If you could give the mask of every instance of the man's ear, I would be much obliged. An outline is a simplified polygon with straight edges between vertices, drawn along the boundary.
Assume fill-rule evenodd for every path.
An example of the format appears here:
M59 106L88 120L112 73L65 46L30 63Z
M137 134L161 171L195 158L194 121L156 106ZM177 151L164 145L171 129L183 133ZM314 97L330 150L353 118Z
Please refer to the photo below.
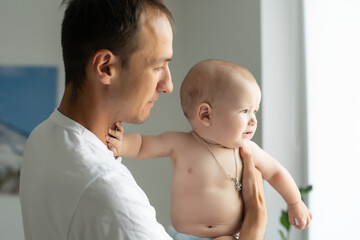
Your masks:
M114 75L115 71L115 69L114 64L117 60L116 56L110 51L105 49L103 49L96 52L93 57L92 66L91 66L93 71L96 76L103 84L108 85L111 83L111 80Z
M201 103L198 108L197 115L198 120L205 126L209 127L210 125L211 127L212 117L212 110L213 110L209 103Z

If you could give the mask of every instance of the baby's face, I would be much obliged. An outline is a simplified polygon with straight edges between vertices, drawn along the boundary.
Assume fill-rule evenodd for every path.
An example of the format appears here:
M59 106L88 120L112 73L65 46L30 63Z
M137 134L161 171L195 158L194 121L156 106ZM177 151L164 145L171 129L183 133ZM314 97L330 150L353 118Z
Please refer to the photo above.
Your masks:
M221 99L216 99L213 105L213 123L214 132L216 135L216 142L228 148L236 148L242 146L253 137L257 127L256 113L258 112L261 99L261 93L260 89L255 81L240 80L242 81L232 81L227 88L226 93Z

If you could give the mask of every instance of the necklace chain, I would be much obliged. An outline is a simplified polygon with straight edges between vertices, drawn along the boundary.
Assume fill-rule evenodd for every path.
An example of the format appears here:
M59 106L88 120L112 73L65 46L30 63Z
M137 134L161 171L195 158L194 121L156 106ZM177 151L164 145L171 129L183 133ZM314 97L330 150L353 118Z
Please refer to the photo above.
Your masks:
M223 171L229 178L235 182L235 187L237 191L241 191L242 185L237 177L237 167L236 152L234 147L234 151L235 169L235 177L232 177L227 170L223 167L221 163L217 158L215 154L210 147L203 138L198 135L195 131L193 131L196 135L202 142L207 148L214 158Z

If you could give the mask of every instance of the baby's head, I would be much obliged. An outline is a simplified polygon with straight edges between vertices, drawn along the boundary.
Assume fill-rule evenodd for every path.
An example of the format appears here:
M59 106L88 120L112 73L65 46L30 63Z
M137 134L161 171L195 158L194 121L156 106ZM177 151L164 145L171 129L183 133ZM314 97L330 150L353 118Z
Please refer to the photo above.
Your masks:
M259 108L261 97L261 91L254 77L247 69L227 61L213 59L201 61L191 68L183 81L180 92L182 108L194 131L207 141L211 143L219 144L229 148L234 148L239 147L252 138L255 132L257 125L257 121L255 115Z

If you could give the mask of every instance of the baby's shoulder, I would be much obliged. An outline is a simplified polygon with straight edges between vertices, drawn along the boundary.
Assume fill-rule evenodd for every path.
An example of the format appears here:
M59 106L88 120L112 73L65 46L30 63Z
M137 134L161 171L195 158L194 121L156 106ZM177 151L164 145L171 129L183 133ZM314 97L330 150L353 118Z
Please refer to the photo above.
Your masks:
M252 156L255 162L261 155L263 151L264 152L262 148L256 143L252 141L250 141L245 145L247 146L243 146L249 149ZM241 146L239 149L239 153L240 151Z
M253 152L262 151L262 150L258 144L253 141L249 141L247 145L248 148L249 146L250 151Z
M250 151L254 161L255 165L261 164L261 162L268 161L269 158L273 158L256 143L252 141L249 141L248 148L249 146Z
M158 137L160 137L161 141L174 146L174 145L183 144L185 143L188 138L188 133L184 132L176 131L167 131L169 132L165 132L159 135Z
M169 131L162 134L165 138L176 140L183 141L189 140L187 139L191 138L191 134L189 132L175 131Z
M171 131L163 133L164 139L166 141L173 146L175 150L179 150L183 151L184 148L189 148L189 146L193 145L191 144L194 140L193 135L192 137L191 132L173 131Z

